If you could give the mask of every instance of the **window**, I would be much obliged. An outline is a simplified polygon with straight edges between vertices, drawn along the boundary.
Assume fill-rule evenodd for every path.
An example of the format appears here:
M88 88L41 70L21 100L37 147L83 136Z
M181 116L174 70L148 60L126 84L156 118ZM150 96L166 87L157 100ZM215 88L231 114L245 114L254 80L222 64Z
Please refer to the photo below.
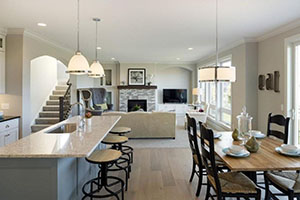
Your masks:
M229 82L223 82L218 84L220 84L220 116L220 120L226 124L229 125L231 124L231 87L231 83ZM231 57L220 62L220 65L223 66L231 66Z
M202 88L202 93L200 97L201 101L205 102L210 105L209 116L215 120L220 122L228 126L231 126L231 109L232 105L231 104L232 100L231 93L231 83L229 82L217 82L219 83L211 82L199 82L199 87ZM222 66L231 66L231 56L220 59L219 65ZM214 63L210 63L206 65L203 66L211 66L216 64ZM217 87L217 92L216 89L216 85Z
M211 115L214 119L216 116L215 117L216 113L216 86L215 88L216 84L213 82L209 83L207 83L208 87L208 95L207 93L208 99L208 103L210 104L210 108L209 115Z

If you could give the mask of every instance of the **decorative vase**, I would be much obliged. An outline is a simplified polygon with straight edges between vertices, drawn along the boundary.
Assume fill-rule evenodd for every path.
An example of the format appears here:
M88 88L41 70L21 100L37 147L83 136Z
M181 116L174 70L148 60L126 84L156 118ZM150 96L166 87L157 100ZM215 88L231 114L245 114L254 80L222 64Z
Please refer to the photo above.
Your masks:
M238 141L239 140L238 135L239 137L239 133L237 129L234 129L233 133L232 131L232 137L234 141Z
M259 149L259 143L257 142L255 137L253 135L247 142L245 145L245 146L249 152L250 151L252 153L254 153L258 151Z

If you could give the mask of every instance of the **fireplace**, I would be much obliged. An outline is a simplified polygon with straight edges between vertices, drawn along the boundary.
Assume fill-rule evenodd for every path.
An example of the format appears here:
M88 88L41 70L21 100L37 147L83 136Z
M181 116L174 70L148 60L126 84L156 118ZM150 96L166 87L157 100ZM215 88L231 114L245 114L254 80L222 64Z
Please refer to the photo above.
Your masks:
M128 112L137 111L136 109L135 111L135 107L137 107L137 106L144 111L147 111L147 100L128 100Z

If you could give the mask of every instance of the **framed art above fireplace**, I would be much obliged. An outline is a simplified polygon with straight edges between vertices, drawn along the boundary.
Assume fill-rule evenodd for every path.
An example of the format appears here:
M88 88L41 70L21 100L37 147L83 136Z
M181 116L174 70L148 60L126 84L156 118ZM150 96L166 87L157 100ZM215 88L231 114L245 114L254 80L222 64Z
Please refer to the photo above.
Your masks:
M145 85L146 83L146 69L142 68L129 68L128 71L128 85Z

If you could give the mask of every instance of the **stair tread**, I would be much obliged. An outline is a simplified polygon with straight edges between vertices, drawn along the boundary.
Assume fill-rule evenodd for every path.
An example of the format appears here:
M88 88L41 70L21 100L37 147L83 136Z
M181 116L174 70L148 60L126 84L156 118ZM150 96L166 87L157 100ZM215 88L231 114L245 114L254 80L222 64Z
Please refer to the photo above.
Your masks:
M47 127L52 125L54 124L36 124L32 125L32 127Z
M59 119L59 117L39 117L35 119L42 119L49 120L47 119L51 120L55 119Z

